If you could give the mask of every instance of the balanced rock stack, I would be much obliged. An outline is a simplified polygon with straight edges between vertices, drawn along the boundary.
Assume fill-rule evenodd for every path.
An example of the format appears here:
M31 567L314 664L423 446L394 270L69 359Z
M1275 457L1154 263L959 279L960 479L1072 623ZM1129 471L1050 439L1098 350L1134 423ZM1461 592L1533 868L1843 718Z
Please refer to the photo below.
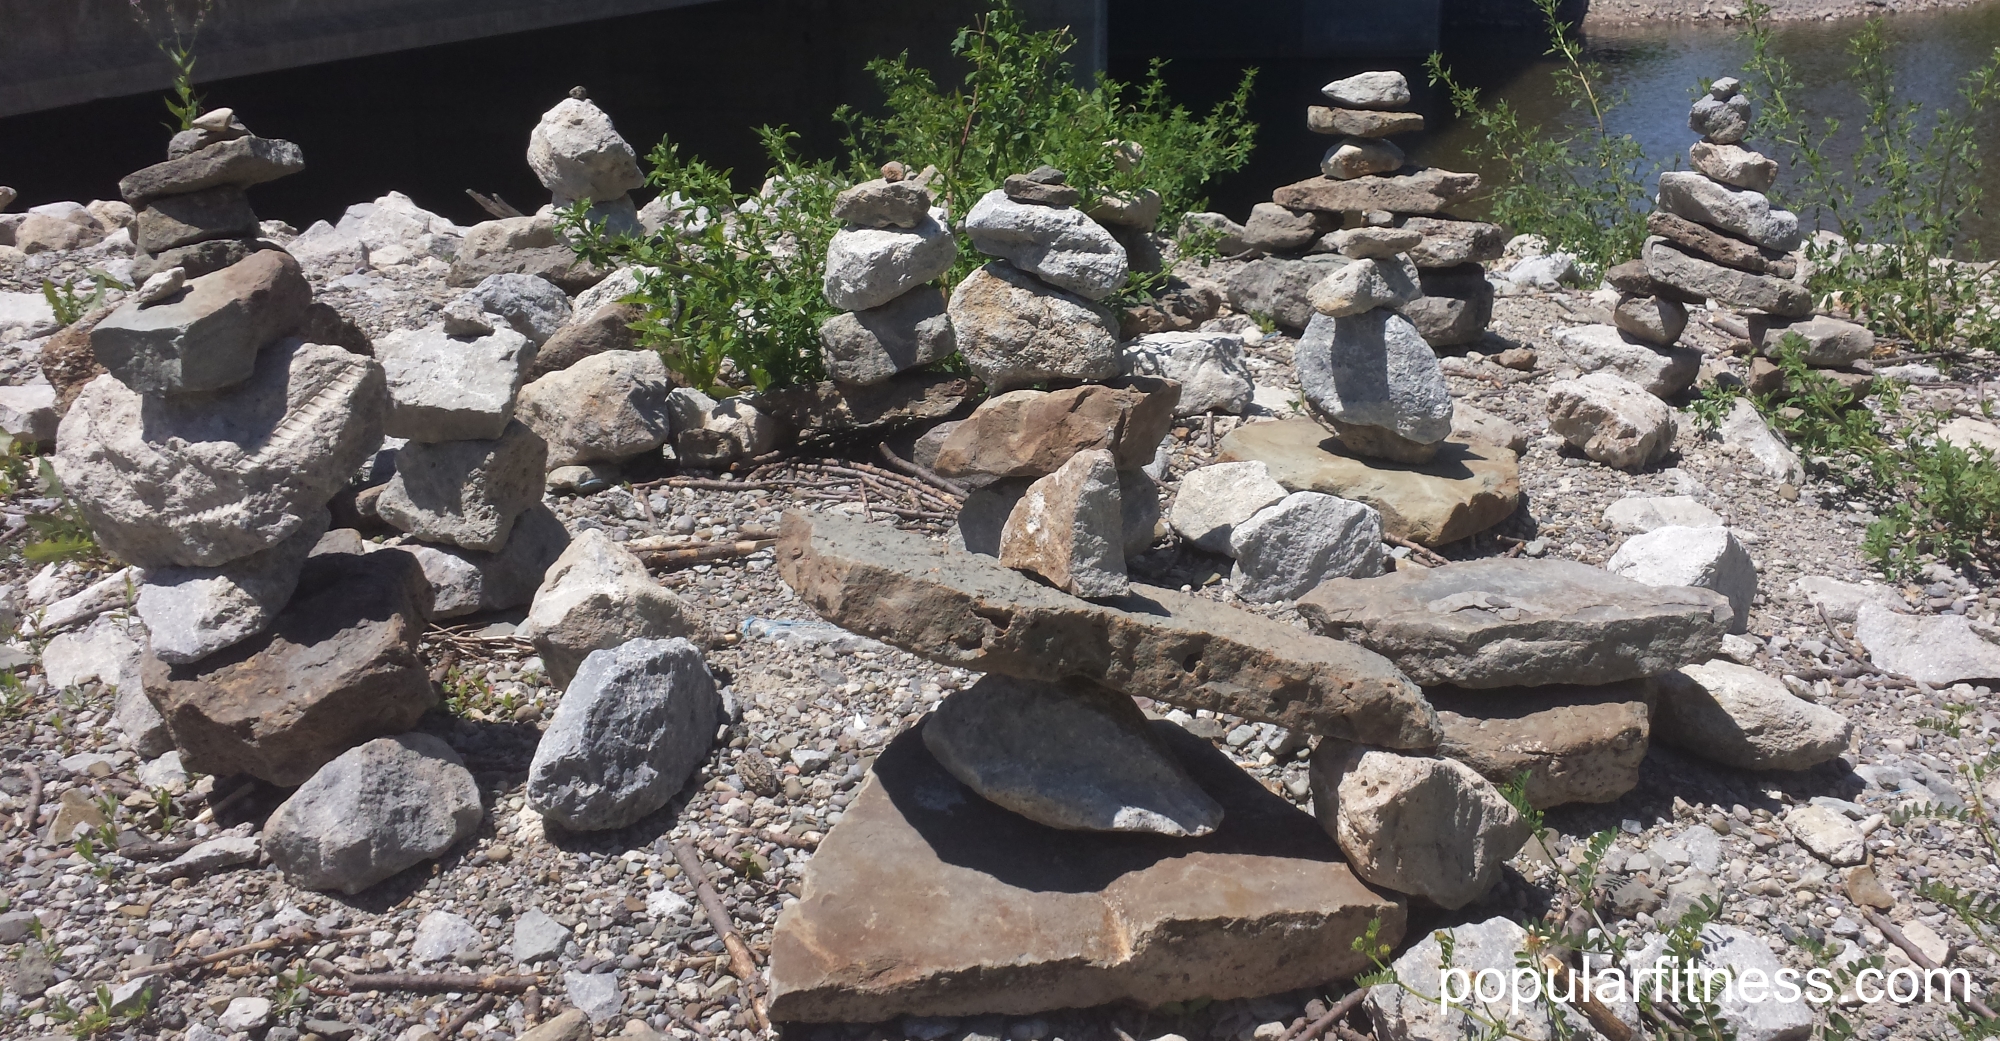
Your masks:
M823 292L829 302L847 310L825 322L820 329L825 369L832 381L853 386L879 385L906 371L947 357L957 349L943 291L932 282L949 270L956 257L956 243L932 197L926 176L907 177L900 163L884 166L883 177L848 188L835 198L833 215L845 225L830 242Z
M893 1015L961 1015L1170 1000L1192 974L1212 997L1255 996L1323 982L1359 966L1351 941L1378 919L1386 943L1403 932L1405 901L1361 885L1329 831L1261 786L1211 746L1167 720L1147 720L1133 695L1384 748L1419 750L1436 744L1434 714L1408 679L1375 653L1211 600L1131 582L1129 598L1085 600L982 555L940 547L918 535L835 515L794 513L785 517L778 548L779 572L806 603L831 622L932 660L987 674L890 744L813 859L801 900L782 914L773 938L771 1016L788 1021L875 1021ZM1062 497L1103 503L1116 484L1119 444L1073 452L1042 436L1049 457L1068 455L1043 501L1025 510L1054 542L1085 525ZM1172 406L1096 385L1061 406L1045 398L1008 404L1023 431L1059 412L1104 414L1123 402L1134 434ZM1453 851L1469 844L1496 851L1510 836L1478 823L1424 840ZM1481 806L1502 800L1477 776L1463 794Z
M1740 147L1751 121L1751 103L1734 77L1715 80L1707 95L1693 104L1688 125L1703 137L1689 149L1693 171L1670 171L1659 176L1658 211L1649 216L1650 237L1642 252L1646 271L1655 284L1685 298L1710 299L1729 307L1760 311L1781 319L1802 319L1812 312L1810 295L1798 280L1798 262L1791 254L1804 239L1797 214L1774 208L1766 194L1778 171L1774 160Z
M529 544L515 549L513 556L547 565L546 521L519 524L527 510L546 510L540 503L550 448L544 438L515 417L517 402L538 345L521 327L545 340L554 330L535 327L536 310L557 325L570 309L561 291L537 277L499 274L448 305L441 324L391 333L380 340L376 351L386 376L389 404L383 430L389 436L406 440L395 452L393 477L366 492L361 508L421 542L466 552L504 556L517 537ZM443 568L445 561L427 561L427 570Z
M1404 154L1388 137L1422 130L1423 115L1407 110L1412 96L1403 73L1366 72L1327 84L1322 90L1334 105L1309 107L1307 124L1315 132L1341 136L1321 161L1322 176L1280 188L1251 215L1252 243L1257 225L1287 222L1314 231L1309 241L1315 251L1334 251L1354 264L1403 256L1397 267L1409 278L1397 281L1390 306L1412 323L1425 342L1437 347L1477 342L1491 318L1493 294L1481 262L1498 259L1505 244L1505 231L1495 224L1455 219L1446 211L1479 190L1479 176L1406 165Z
M267 245L259 243L260 224L244 189L299 172L305 167L301 149L291 142L254 136L228 107L206 112L194 121L194 128L176 133L170 142L167 161L136 171L119 181L121 196L136 209L133 232L140 255L133 266L133 279L142 282L156 274L178 268L191 278L205 275L236 264Z
M999 557L1004 565L1039 575L1060 589L1082 597L1118 597L1128 592L1126 557L1151 546L1159 518L1159 488L1143 471L1171 425L1182 388L1175 381L1139 376L1121 378L1116 319L1100 302L1124 283L1128 268L1124 245L1078 206L1083 198L1060 171L1046 167L1011 177L975 204L963 223L977 249L997 258L965 279L952 296L949 313L958 343L973 371L999 392L943 435L932 467L975 488L960 514L957 539L967 550ZM1043 381L1076 384L1049 391L1012 388Z
M151 635L143 682L189 768L219 775L246 773L280 785L297 784L354 744L410 729L436 699L417 651L430 604L429 587L407 554L325 555L309 561L329 523L328 503L381 442L387 397L382 367L366 356L308 340L313 293L290 253L264 248L214 272L190 278L178 267L156 275L90 331L89 348L108 372L85 384L59 428L55 468L108 554L141 568L136 609ZM241 205L241 181L210 179L261 154L251 138L236 135L129 178L146 200L193 197L169 192L197 181L229 207Z
M646 184L633 147L619 135L607 114L590 100L583 87L572 87L568 97L546 112L531 134L527 159L536 176L551 193L554 207L565 208L580 200L590 204L586 215L591 222L603 222L611 233L636 233L641 229L637 207L629 193Z

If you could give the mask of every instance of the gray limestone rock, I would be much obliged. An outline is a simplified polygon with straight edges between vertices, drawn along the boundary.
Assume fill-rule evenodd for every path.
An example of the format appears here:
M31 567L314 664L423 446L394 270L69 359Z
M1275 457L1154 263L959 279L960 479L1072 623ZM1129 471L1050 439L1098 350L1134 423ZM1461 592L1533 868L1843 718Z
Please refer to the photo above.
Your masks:
M657 449L668 441L675 428L670 397L675 392L662 359L652 350L608 351L587 357L563 370L546 374L522 389L517 404L517 417L546 442L548 466L622 461Z
M534 643L545 664L550 681L558 688L566 688L584 659L594 651L617 647L635 639L662 639L694 636L701 626L680 598L654 580L638 557L598 529L582 531L548 570L516 635Z
M922 724L923 743L946 771L989 801L1048 827L1079 831L1130 832L1196 837L1213 832L1222 820L1222 808L1195 783L1129 696L1081 681L1054 684L989 674L967 689L948 695Z
M1804 341L1803 359L1807 365L1825 368L1844 368L1872 355L1875 345L1875 335L1865 326L1824 315L1815 315L1805 320L1770 329L1764 337L1764 354L1776 357L1777 348L1786 336L1796 335Z
M827 377L853 386L881 384L901 372L948 357L958 349L943 290L935 287L921 286L879 307L839 314L823 323L819 331Z
M541 499L548 452L543 440L523 423L513 422L495 439L424 443L412 441L397 452L397 470L379 497L376 509L383 520L426 541L452 544L466 549L490 552L503 548L519 514Z
M1626 470L1639 470L1669 452L1678 429L1673 409L1639 385L1611 372L1599 371L1549 386L1547 401L1550 429L1593 460Z
M1165 332L1142 336L1124 343L1121 349L1121 372L1126 375L1159 377L1179 383L1181 391L1175 417L1199 416L1208 413L1242 415L1251 404L1257 386L1246 359L1242 336L1215 332Z
M1316 314L1307 296L1308 291L1351 260L1335 254L1314 254L1301 258L1265 257L1243 265L1226 275L1225 284L1230 306L1239 313L1266 316L1281 327L1290 330L1303 330Z
M530 806L564 828L577 831L605 830L630 825L667 803L707 755L721 717L721 698L698 649L684 639L639 640L589 654L561 699L535 752L526 789Z
M1738 1041L1804 1041L1811 1036L1818 1017L1805 994L1786 997L1783 989L1774 986L1752 990L1740 985L1732 987L1715 986L1713 993L1723 1023ZM1785 965L1762 937L1736 927L1717 923L1702 928L1697 965L1679 967L1683 978L1715 972L1717 977L1739 982L1747 979L1778 980ZM1655 937L1627 963L1634 979L1641 972L1652 971L1663 956L1673 965L1664 938Z
M1401 229L1419 232L1423 237L1421 242L1408 250L1409 257L1420 269L1449 268L1465 264L1498 260L1502 256L1508 236L1505 229L1496 224L1439 217L1412 216L1402 219Z
M250 378L260 350L301 325L313 292L291 256L276 250L259 252L223 270L189 280L184 291L156 304L127 303L99 322L90 334L90 350L105 368L135 391L160 395L219 390Z
M1358 259L1332 272L1308 290L1307 301L1318 314L1338 318L1356 316L1378 308L1398 308L1422 296L1417 269L1406 258Z
M118 186L123 199L136 206L159 196L186 194L224 186L244 188L272 181L303 171L305 165L301 148L289 141L248 136L240 136L215 143L179 157L137 170L121 179Z
M1326 582L1299 601L1298 609L1315 631L1359 644L1393 660L1418 683L1483 689L1558 683L1601 684L1653 675L1715 656L1734 614L1725 596L1705 589L1653 587L1576 562L1551 559L1489 558L1420 571L1402 571L1372 579L1337 579Z
M561 954L573 932L539 908L529 908L515 920L511 950L516 961L525 965L556 957Z
M1878 668L1936 686L2000 679L2000 643L1977 629L1965 616L1948 614L1928 617L1900 614L1879 603L1867 602L1856 608L1856 638Z
M242 188L223 186L187 194L158 197L137 208L131 234L137 247L143 253L154 254L211 240L253 238L260 230L258 218Z
M1633 383L1656 397L1665 398L1678 394L1693 383L1699 371L1702 354L1693 348L1656 346L1628 333L1619 325L1591 324L1564 329L1556 334L1557 345L1584 373L1609 372ZM1658 301L1663 306L1680 307L1668 301Z
M610 201L646 184L633 149L617 132L608 116L592 102L583 99L566 98L545 113L531 134L527 157L529 165L543 185L550 190L559 206L578 200Z
M1768 157L1733 144L1718 144L1703 141L1690 146L1690 161L1695 170L1724 185L1766 193L1775 181L1778 171L1776 162Z
M1613 322L1620 331L1652 345L1669 346L1678 340L1687 323L1687 313L1684 305L1676 301L1656 296L1627 296L1621 298L1613 311Z
M1752 106L1749 97L1738 94L1725 99L1702 97L1691 106L1688 124L1689 128L1703 135L1705 142L1722 145L1735 145L1747 136L1752 116Z
M975 271L954 289L948 309L958 346L972 372L996 392L1053 379L1103 380L1117 375L1119 364L1117 319L1106 307L1048 285L1005 262L994 262Z
M1441 1005L1435 998L1442 994L1446 972L1450 972L1455 988L1461 972L1468 983L1489 970L1505 980L1512 980L1519 953L1528 948L1528 932L1510 918L1502 916L1445 929L1453 943L1453 954L1447 967L1438 935L1426 935L1392 963L1398 979L1416 991L1415 995L1393 982L1370 987L1364 1002L1380 1041L1455 1041L1487 1031L1483 1020L1497 1022L1518 1037L1556 1038L1545 1003L1525 1000L1515 1003L1511 992L1492 1002L1473 995L1454 1003ZM1568 1018L1574 1024L1583 1018L1573 1012ZM1489 974L1487 995L1494 993Z
M1008 198L1003 189L987 193L969 211L961 224L977 250L1000 258L1062 290L1095 302L1106 298L1124 284L1128 267L1126 251L1108 231L1079 209L1024 204Z
M822 287L825 298L836 308L852 311L879 307L948 272L957 256L956 238L941 222L936 211L911 228L846 228L835 234L829 245Z
M337 890L352 895L421 862L438 857L474 832L484 815L478 787L457 752L433 735L411 732L397 737L379 738L345 752L317 772L273 813L264 827L264 843L273 862L293 883L310 889Z
M1326 417L1350 425L1379 427L1418 444L1435 444L1450 434L1452 409L1449 388L1432 350L1409 320L1388 310L1376 310L1345 318L1315 317L1295 349L1298 378L1308 402Z
M513 418L517 398L536 353L534 341L505 325L467 339L450 335L442 324L415 330L398 330L383 337L374 345L387 379L390 401L383 432L419 443L499 438Z
M381 368L372 360L335 347L290 342L261 351L249 381L215 394L143 398L110 375L98 377L83 389L61 424L54 467L106 551L140 567L218 566L277 545L313 521L338 489L380 445L387 398Z
M874 228L910 228L918 225L928 216L935 202L926 186L910 180L891 181L879 178L861 183L842 191L836 196L832 211L834 218L852 226Z
M1380 138L1356 136L1342 138L1327 150L1320 163L1322 174L1329 178L1345 180L1381 174L1391 174L1405 166L1405 154L1394 143Z
M1769 478L1782 482L1802 483L1805 473L1803 463L1795 452L1777 435L1749 401L1739 397L1733 402L1718 431L1725 447L1749 457L1750 461Z
M568 296L551 282L534 275L515 273L501 273L488 276L454 300L453 305L465 304L479 313L498 315L506 319L510 327L537 347L545 343L572 318L572 307Z
M1239 595L1253 603L1297 599L1330 578L1369 578L1380 574L1385 556L1380 513L1365 504L1315 492L1294 492L1235 526L1230 537L1231 554L1237 561L1230 578Z
M1654 738L1697 756L1737 768L1755 770L1802 770L1835 758L1847 749L1853 724L1837 711L1793 696L1781 681L1756 669L1719 659L1684 666L1657 679L1658 701L1653 720Z
M328 527L331 517L322 510L317 519L276 545L245 558L214 568L163 567L146 570L136 598L136 612L149 630L151 652L173 665L194 662L264 631L273 622L293 594L306 559Z
M1287 253L1302 250L1318 239L1325 229L1319 216L1310 212L1295 212L1272 203L1259 203L1254 205L1240 235L1243 247L1271 253Z
M434 593L434 617L441 619L529 605L544 574L571 541L561 521L539 501L520 514L505 544L497 552L483 552L411 542L396 548L415 557Z
M1750 610L1758 588L1756 566L1739 540L1726 527L1714 526L1685 527L1668 526L1628 538L1605 565L1607 571L1653 586L1706 588L1726 596L1735 614L1729 632L1745 633Z
M1057 588L1083 598L1123 597L1129 590L1123 551L1125 536L1120 484L1113 454L1102 448L1080 451L1053 472L1032 482L1011 509L1000 536L999 559L1003 565L1042 577Z
M1322 93L1336 104L1344 108L1375 110L1397 110L1406 108L1411 104L1412 96L1404 73L1393 71L1371 71L1357 74L1330 82L1322 88Z
M1176 532L1203 551L1230 555L1233 530L1260 511L1285 499L1288 492L1272 478L1264 462L1249 461L1214 464L1186 472L1167 518Z
M1399 311L1416 326L1420 334L1433 348L1475 344L1483 337L1491 320L1495 291L1479 263L1467 263L1456 267L1418 268L1421 296L1401 306Z
M1729 187L1693 171L1667 171L1660 175L1657 202L1662 210L1711 227L1759 246L1782 253L1797 249L1803 240L1803 232L1796 214L1772 207L1767 196L1760 192Z

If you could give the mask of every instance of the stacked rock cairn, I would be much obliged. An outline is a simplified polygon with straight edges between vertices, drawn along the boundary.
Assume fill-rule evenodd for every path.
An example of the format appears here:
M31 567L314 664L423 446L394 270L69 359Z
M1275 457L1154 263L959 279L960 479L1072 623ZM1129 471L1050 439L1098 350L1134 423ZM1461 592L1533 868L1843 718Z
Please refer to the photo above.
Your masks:
M832 214L844 224L829 245L822 290L828 302L845 311L824 322L820 330L826 374L837 384L854 387L879 386L901 373L949 357L957 348L943 290L932 283L950 269L957 256L956 239L946 225L947 213L936 206L928 186L933 169L911 178L899 162L884 165L882 177L848 188L837 196Z
M1310 119L1313 129L1349 134L1326 154L1319 181L1280 189L1278 196L1327 213L1369 202L1382 208L1360 226L1332 233L1335 248L1350 260L1310 288L1306 297L1315 312L1299 342L1295 362L1307 403L1353 454L1409 464L1429 462L1451 430L1452 404L1447 383L1429 341L1405 311L1425 298L1419 271L1409 253L1427 241L1425 232L1395 225L1394 206L1435 213L1437 208L1417 197L1437 192L1418 187L1419 177L1442 186L1451 175L1430 169L1401 175L1402 152L1380 136L1421 126L1421 115L1399 111L1411 97L1401 73L1366 73L1329 84L1323 91L1346 108L1313 107ZM1474 335L1482 332L1491 308L1491 291L1476 263L1469 261L1482 294L1421 313L1437 316L1454 309L1459 321L1474 315ZM1499 228L1467 222L1429 220L1434 225L1467 224L1479 230L1466 241L1499 240ZM1440 232L1439 243L1459 241Z
M379 446L388 399L382 367L364 354L309 340L313 293L289 252L245 246L246 256L193 278L182 266L160 271L90 332L89 348L107 371L84 385L60 426L54 466L106 551L138 568L137 613L150 635L141 668L144 690L187 768L221 776L245 774L278 786L305 785L272 816L263 846L286 872L318 885L364 861L392 874L468 835L480 816L477 788L457 755L437 739L409 732L437 699L418 648L431 603L429 586L413 558L393 551L361 555L357 545L322 544L332 499ZM205 264L232 254L199 251L257 226L242 189L303 164L294 145L251 137L223 113L206 129L175 137L174 158L126 178L127 194L141 201L155 258ZM391 842L359 826L354 797L327 798L396 763L433 775L419 803L387 809L402 825ZM330 818L302 831L292 824L322 811Z
M135 210L134 237L140 255L133 266L133 278L142 282L155 274L178 268L191 278L232 266L259 249L260 224L244 189L299 172L305 167L301 149L291 142L254 136L229 108L219 108L198 116L191 129L175 133L168 148L168 162L141 169L120 181L120 193Z
M1255 206L1245 229L1245 242L1258 249L1289 248L1336 254L1354 261L1391 261L1398 274L1392 308L1409 320L1427 343L1438 348L1477 342L1491 318L1493 292L1481 263L1501 256L1506 232L1496 224L1452 218L1447 209L1479 190L1478 176L1410 166L1391 136L1422 130L1424 116L1408 110L1412 97L1406 78L1400 72L1366 72L1329 83L1322 90L1333 105L1308 107L1308 125L1314 132L1340 136L1321 160L1322 176L1279 188L1270 203Z
M1691 171L1663 172L1641 264L1613 268L1614 286L1624 294L1616 314L1619 329L1653 344L1673 343L1685 325L1684 304L1709 300L1740 312L1745 338L1768 357L1788 332L1804 339L1804 361L1818 368L1841 369L1861 364L1874 350L1874 335L1861 325L1814 313L1799 254L1805 235L1796 214L1773 207L1767 195L1779 171L1776 161L1741 145L1751 124L1752 106L1736 78L1718 78L1690 110L1689 127L1703 136L1689 148ZM1762 371L1775 373L1775 367L1752 365L1753 385Z
M607 114L590 100L584 87L573 87L566 98L545 113L531 135L527 161L542 184L551 192L553 207L564 208L578 201L588 202L587 219L604 223L610 233L637 232L640 228L638 209L629 192L644 185L645 177L638 167L635 152L616 130Z

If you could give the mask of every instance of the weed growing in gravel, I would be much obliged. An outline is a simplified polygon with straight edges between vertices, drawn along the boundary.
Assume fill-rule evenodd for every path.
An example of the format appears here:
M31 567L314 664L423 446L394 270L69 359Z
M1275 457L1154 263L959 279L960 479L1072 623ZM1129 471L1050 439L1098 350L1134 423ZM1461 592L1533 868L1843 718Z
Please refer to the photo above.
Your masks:
M1829 157L1843 127L1832 117L1815 126L1800 109L1804 89L1786 60L1772 53L1768 4L1750 0L1743 5L1744 37L1752 49L1745 76L1759 109L1753 134L1778 146L1795 183L1773 193L1815 224L1838 232L1845 242L1814 242L1808 249L1814 294L1837 299L1881 335L1928 352L2000 346L2000 276L1990 266L1965 262L1979 253L1964 231L1984 209L1979 177L1984 160L1980 128L1984 113L2000 99L2000 48L1961 81L1958 105L1927 114L1920 103L1898 99L1882 19L1869 19L1847 44L1854 61L1848 76L1867 112L1852 134L1852 160L1843 168Z
M137 1023L147 1015L154 999L154 988L149 984L125 1009L115 1009L110 989L104 985L98 985L91 1001L79 1007L74 1007L57 995L49 1001L47 1013L51 1018L67 1027L77 1039L89 1038Z
M1878 378L1854 391L1804 362L1805 341L1789 332L1778 343L1775 360L1784 374L1784 390L1749 397L1767 423L1787 440L1814 472L1838 482L1849 494L1875 505L1879 514L1863 538L1863 553L1887 574L1902 580L1916 574L1929 559L1956 565L2000 562L2000 467L1990 452L1953 445L1937 434L1949 415L1906 406L1902 383ZM1713 431L1741 390L1711 386L1691 407L1698 427Z
M1604 115L1624 99L1605 93L1603 68L1586 59L1574 26L1558 15L1563 0L1535 0L1550 34L1549 54L1560 59L1552 78L1552 89L1569 103L1574 125L1566 134L1526 119L1503 99L1484 105L1476 88L1459 84L1436 51L1426 61L1430 82L1448 90L1455 114L1476 130L1475 155L1505 177L1491 195L1491 219L1518 233L1540 234L1557 247L1575 254L1593 277L1612 265L1637 255L1646 235L1645 216L1650 207L1643 147L1629 135L1609 132Z
M819 326L836 312L821 294L826 249L840 225L831 216L833 197L850 183L874 177L885 158L904 162L912 176L928 165L938 168L932 185L941 205L958 217L1007 176L1047 162L1062 169L1087 198L1152 190L1161 194L1163 228L1204 203L1199 193L1210 180L1247 163L1257 126L1245 117L1254 71L1246 73L1234 94L1200 119L1170 101L1158 62L1137 86L1102 77L1089 87L1079 86L1064 56L1076 41L1065 29L1031 33L1013 6L1003 2L958 33L952 51L967 67L956 85L942 88L933 72L910 66L907 55L868 64L887 100L879 116L843 106L833 114L844 129L845 156L840 162L807 159L796 152L796 135L781 127L759 130L770 165L762 190L746 199L736 192L729 172L681 154L678 145L665 139L651 152L649 182L672 200L675 216L658 235L609 234L576 206L558 218L584 258L594 264L630 264L649 269L631 300L646 310L637 330L682 382L715 395L821 379ZM1164 285L1164 277L1136 272L1116 303L1148 299ZM961 241L957 268L946 277L947 288L986 259Z

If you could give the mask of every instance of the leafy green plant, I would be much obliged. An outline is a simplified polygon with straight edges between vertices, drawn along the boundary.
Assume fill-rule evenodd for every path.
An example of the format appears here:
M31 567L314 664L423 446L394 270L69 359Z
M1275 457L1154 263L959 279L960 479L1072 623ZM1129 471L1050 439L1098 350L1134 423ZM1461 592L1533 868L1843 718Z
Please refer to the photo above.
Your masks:
M273 999L273 1011L275 1015L284 1016L309 1004L311 993L309 986L315 975L306 966L300 965L289 973L280 973L276 978L276 989Z
M1446 88L1455 114L1475 132L1474 156L1504 176L1490 195L1491 218L1514 232L1540 234L1556 247L1573 253L1593 275L1637 254L1646 234L1645 216L1650 207L1643 147L1628 134L1614 134L1607 129L1606 114L1623 99L1605 92L1603 68L1587 59L1574 25L1560 18L1561 0L1535 0L1550 36L1548 54L1558 59L1550 84L1556 95L1569 103L1572 127L1555 131L1529 119L1503 99L1485 104L1476 89L1458 82L1436 51L1425 62L1430 83Z
M31 697L13 669L0 670L0 721L11 721L24 715Z
M193 90L193 77L196 61L194 50L200 31L214 7L216 0L127 0L133 17L154 41L156 47L174 68L173 95L164 101L175 122L169 126L178 131L189 130L203 110L203 99Z
M1100 76L1092 86L1079 86L1064 56L1076 41L1066 30L1032 32L1005 0L956 36L952 52L966 66L955 84L943 86L933 72L911 66L907 54L867 65L886 97L879 114L842 106L833 115L843 129L844 154L838 161L801 156L793 134L781 127L759 130L770 166L761 191L744 198L733 188L732 173L681 153L679 144L664 139L649 155L649 183L671 200L672 218L659 234L613 233L578 206L558 217L582 257L594 264L631 264L641 269L639 290L628 301L645 309L636 331L682 382L717 396L821 379L819 326L836 312L821 295L826 249L840 225L831 216L833 198L850 183L874 177L887 160L901 161L912 175L934 166L930 187L950 215L962 216L981 195L1000 186L1005 177L1046 163L1060 167L1089 200L1159 193L1163 228L1204 203L1200 194L1209 181L1248 162L1256 128L1245 116L1254 73L1246 73L1233 94L1200 118L1170 100L1159 62L1137 86ZM1135 303L1158 292L1166 278L1137 271L1115 302ZM963 242L947 288L986 259Z
M38 460L38 478L45 495L57 499L59 505L52 511L27 514L26 521L36 536L23 547L22 554L28 562L40 565L68 560L101 561L105 558L82 511L67 495L49 460L44 457Z
M1858 94L1866 115L1847 137L1838 119L1810 120L1800 102L1806 91L1787 61L1773 52L1769 5L1748 0L1743 7L1743 34L1751 49L1745 82L1760 106L1752 136L1775 144L1793 175L1793 185L1774 193L1815 224L1836 230L1845 242L1815 242L1808 250L1814 294L1838 301L1879 333L1923 350L1951 350L2000 346L2000 319L1991 306L2000 278L1989 266L1967 262L1979 249L1965 231L1982 212L1983 124L2000 95L2000 47L1961 80L1957 105L1926 114L1921 103L1898 98L1883 20L1871 18L1847 43L1853 63L1846 78ZM1851 144L1852 160L1840 165L1831 157L1842 140Z
M92 277L94 288L87 297L79 293L74 279L66 279L60 287L45 277L42 282L42 293L60 326L69 326L103 305L108 292L113 288L127 290L131 288L103 271L92 269L88 272Z
M115 1008L110 989L100 984L94 992L93 999L80 1007L74 1007L59 996L49 1000L48 1011L50 1017L63 1024L79 1039L93 1037L138 1022L148 1014L155 997L154 989L150 984L124 1009Z
M1087 200L1154 190L1162 197L1162 226L1173 227L1182 215L1205 204L1200 193L1214 177L1242 168L1252 151L1256 126L1246 116L1256 70L1246 70L1232 94L1199 119L1171 101L1163 76L1165 62L1153 61L1144 82L1135 86L1100 75L1092 85L1082 87L1065 56L1077 41L1066 29L1032 32L1011 4L1000 3L957 34L951 52L967 66L958 85L941 88L933 72L911 66L907 55L869 62L867 68L886 94L886 114L872 117L845 105L835 112L856 168L894 158L916 170L935 165L939 200L955 215L963 215L980 196L1000 187L1005 177L1046 163L1062 170Z

